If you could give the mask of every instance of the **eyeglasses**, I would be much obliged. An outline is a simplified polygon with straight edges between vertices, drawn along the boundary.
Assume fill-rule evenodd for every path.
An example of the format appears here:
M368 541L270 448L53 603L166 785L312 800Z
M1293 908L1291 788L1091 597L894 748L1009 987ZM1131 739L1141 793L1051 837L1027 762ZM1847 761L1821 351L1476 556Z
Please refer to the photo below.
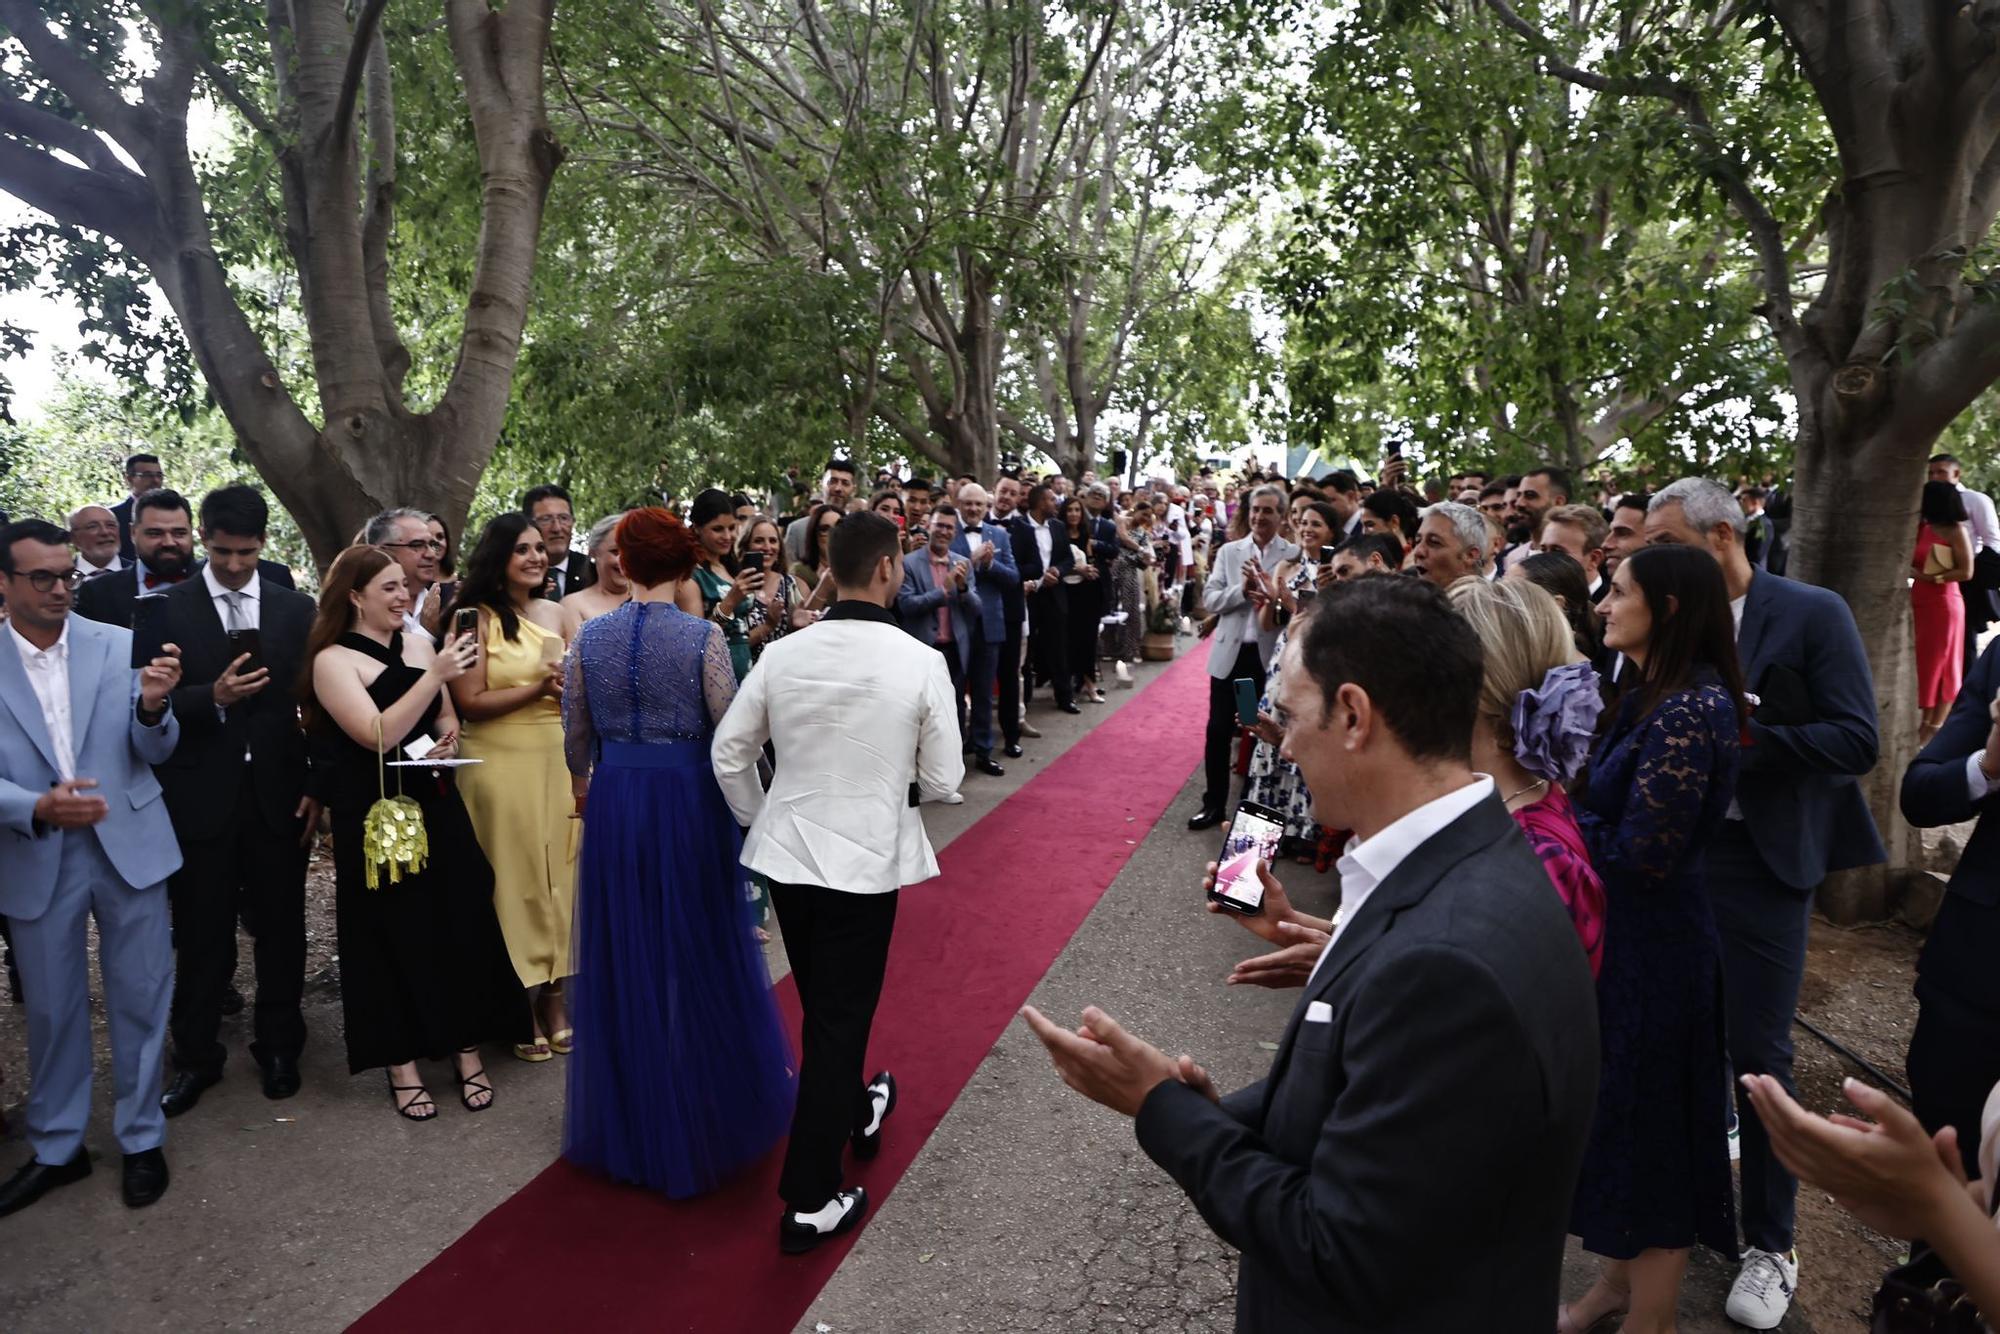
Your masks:
M72 568L60 573L44 570L20 572L14 577L25 578L37 592L47 594L59 582L72 591L82 584L86 576L80 571Z
M144 482L159 483L164 482L164 473L160 470L136 470L126 475L135 480Z
M531 521L534 527L540 530L546 531L557 528L573 528L574 524L573 516L569 514L557 514L536 516Z
M405 549L413 551L422 551L427 550L441 553L445 548L445 543L435 539L413 539L408 541L397 543L386 543L378 544L387 549Z

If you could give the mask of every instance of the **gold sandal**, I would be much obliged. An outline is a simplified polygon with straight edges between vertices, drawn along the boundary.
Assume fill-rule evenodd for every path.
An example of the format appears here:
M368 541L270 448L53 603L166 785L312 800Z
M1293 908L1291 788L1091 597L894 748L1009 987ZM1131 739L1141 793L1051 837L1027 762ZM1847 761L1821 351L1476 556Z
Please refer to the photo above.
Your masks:
M547 1040L539 1038L531 1043L515 1043L512 1047L513 1055L520 1060L532 1063L544 1062L552 1059L554 1054Z
M574 1033L572 1028L565 1028L549 1036L548 1043L551 1050L557 1055L568 1056L573 1048Z

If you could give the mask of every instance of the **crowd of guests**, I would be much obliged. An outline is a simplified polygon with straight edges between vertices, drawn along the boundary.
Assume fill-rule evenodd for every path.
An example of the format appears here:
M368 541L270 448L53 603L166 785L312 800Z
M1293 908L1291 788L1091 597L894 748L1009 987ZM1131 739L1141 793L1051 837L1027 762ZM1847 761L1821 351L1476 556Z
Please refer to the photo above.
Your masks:
M1691 1246L1741 1258L1727 1313L1750 1328L1775 1328L1798 1288L1795 1167L1878 1193L1858 1165L1919 1133L1890 1116L1872 1133L1803 1116L1788 1097L1812 892L1828 874L1885 857L1857 781L1878 758L1874 687L1855 622L1840 598L1784 577L1783 495L1696 478L1579 504L1562 468L1407 485L1394 458L1374 484L1342 470L1308 482L1036 477L878 478L866 496L844 458L780 507L722 489L578 526L562 487L535 486L460 553L435 515L397 508L371 518L308 598L263 554L269 511L254 488L225 487L189 504L150 455L132 456L127 501L0 531L9 632L0 660L0 813L22 836L0 886L30 1016L29 1161L0 1190L0 1214L86 1174L89 1044L80 921L94 914L102 933L129 1204L165 1191L164 1126L222 1078L239 920L255 942L252 1056L271 1099L300 1089L306 857L325 815L333 834L344 1038L351 1072L382 1069L395 1113L422 1122L439 1115L419 1062L443 1061L468 1112L493 1105L481 1047L502 1042L523 1062L570 1057L565 1151L579 1163L679 1196L710 1189L794 1125L781 1241L802 1250L859 1217L837 1169L848 1118L860 1153L896 1101L893 1076L858 1077L874 997L810 978L813 933L886 945L895 888L936 872L920 830L891 866L845 865L840 888L889 897L836 922L802 890L860 845L756 833L740 862L736 822L822 741L823 719L784 738L764 656L825 620L890 625L925 652L877 667L884 711L908 704L922 796L951 802L967 769L997 777L1030 739L1035 692L1072 715L1130 681L1146 637L1198 631L1210 683L1198 831L1230 818L1235 787L1285 820L1284 855L1340 872L1341 912L1327 920L1298 912L1266 866L1264 911L1237 919L1277 948L1240 966L1232 981L1307 987L1310 1002L1254 1099L1216 1102L1198 1066L1157 1057L1102 1015L1073 1032L1030 1016L1072 1084L1139 1117L1140 1139L1245 1254L1244 1309L1277 1317L1312 1295L1359 1303L1326 1254L1295 1255L1298 1237L1379 1226L1324 1198L1259 1199L1258 1156L1343 1176L1318 1139L1327 1089L1291 1089L1317 1022L1429 1013L1341 1059L1388 1059L1409 1077L1376 1087L1358 1065L1348 1087L1382 1108L1487 1104L1500 1057L1541 1078L1535 1103L1496 1114L1516 1163L1490 1179L1520 1213L1523 1273L1404 1298L1434 1312L1403 1327L1471 1327L1516 1299L1551 1297L1563 1229L1605 1260L1597 1283L1555 1311L1558 1329L1671 1330ZM1925 491L1911 576L1928 746L1904 782L1905 813L1925 825L1974 818L2000 771L2000 667L1971 655L1993 507L1940 455ZM2000 1061L1984 1062L2000 900L1982 822L1924 957L1910 1079L1925 1131L1958 1127L1965 1170ZM795 1088L756 940L774 900L809 1009L861 1013L862 1048L810 1059ZM1470 858L1515 917L1473 944L1445 912L1415 946L1375 943ZM1378 964L1409 946L1437 970L1405 992L1370 992ZM1431 1173L1408 1129L1381 1128L1383 1162ZM1290 1128L1250 1151L1231 1138L1283 1114ZM1410 1192L1412 1181L1382 1169L1353 1191ZM814 630L815 653L869 629ZM915 810L893 800L872 818L908 826ZM690 1093L664 1070L707 1072ZM663 906L647 885L686 882Z

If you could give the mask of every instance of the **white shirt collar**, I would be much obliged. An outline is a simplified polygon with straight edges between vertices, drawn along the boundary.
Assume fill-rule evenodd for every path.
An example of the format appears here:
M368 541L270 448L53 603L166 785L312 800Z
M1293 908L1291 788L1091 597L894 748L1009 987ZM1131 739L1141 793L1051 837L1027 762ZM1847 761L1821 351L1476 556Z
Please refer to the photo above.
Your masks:
M1413 852L1496 790L1492 777L1477 773L1471 782L1406 813L1365 841L1350 840L1337 864L1341 886L1341 907L1332 933L1314 969L1315 974L1346 926L1354 920L1369 897Z
M120 555L114 551L106 564L100 566L92 562L79 551L75 559L75 568L87 576L97 573L115 573L127 567Z
M7 628L16 641L16 647L24 662L32 660L38 661L46 657L59 664L66 662L70 624L67 615L56 641L46 650L40 649L22 636L10 619Z
M232 591L239 593L248 600L260 602L260 589L261 577L253 576L241 590L227 590L219 581L213 571L212 564L204 564L201 571L201 576L212 600L222 600Z

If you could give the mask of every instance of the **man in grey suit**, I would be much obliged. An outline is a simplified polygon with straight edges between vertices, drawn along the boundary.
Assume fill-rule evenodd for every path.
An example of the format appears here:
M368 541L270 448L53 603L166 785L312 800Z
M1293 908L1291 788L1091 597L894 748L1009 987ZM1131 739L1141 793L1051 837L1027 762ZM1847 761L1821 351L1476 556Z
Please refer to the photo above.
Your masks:
M1227 816L1230 796L1230 747L1237 733L1238 719L1233 682L1244 677L1254 681L1261 695L1278 631L1260 627L1257 615L1270 596L1269 576L1280 563L1297 555L1299 548L1279 534L1287 501L1282 487L1264 485L1249 495L1249 535L1220 547L1204 585L1204 607L1219 619L1210 639L1207 667L1211 681L1204 753L1205 789L1200 809L1187 823L1191 830L1209 829Z
M959 532L956 508L945 504L930 512L927 547L906 557L901 587L896 602L897 616L904 629L921 642L937 648L946 661L957 703L957 719L962 748L970 745L966 706L966 682L983 610L967 556L954 553L951 547Z
M1246 1334L1337 1330L1409 1334L1547 1330L1555 1310L1569 1210L1597 1092L1599 1053L1593 981L1583 951L1546 874L1487 777L1470 769L1470 743L1482 671L1476 636L1427 581L1367 575L1332 586L1287 651L1276 700L1285 756L1300 765L1322 825L1355 831L1340 862L1342 905L1336 922L1316 922L1290 909L1273 879L1253 930L1273 940L1301 939L1279 957L1303 991L1266 1078L1224 1099L1191 1058L1169 1059L1092 1006L1075 1032L1023 1010L1072 1088L1135 1119L1139 1146L1175 1179L1219 1237L1241 1251L1236 1328Z
M0 639L0 830L0 899L26 990L31 1087L25 1117L33 1157L0 1187L1 1217L91 1172L83 1137L89 1113L92 1060L85 917L96 919L113 1057L116 1135L124 1154L123 1195L132 1208L156 1202L168 1185L159 1094L173 971L165 882L182 862L153 766L167 761L179 736L169 697L181 677L176 646L169 644L138 672L132 669L130 631L70 616L71 593L81 580L64 530L34 519L0 529L0 574L11 617Z

